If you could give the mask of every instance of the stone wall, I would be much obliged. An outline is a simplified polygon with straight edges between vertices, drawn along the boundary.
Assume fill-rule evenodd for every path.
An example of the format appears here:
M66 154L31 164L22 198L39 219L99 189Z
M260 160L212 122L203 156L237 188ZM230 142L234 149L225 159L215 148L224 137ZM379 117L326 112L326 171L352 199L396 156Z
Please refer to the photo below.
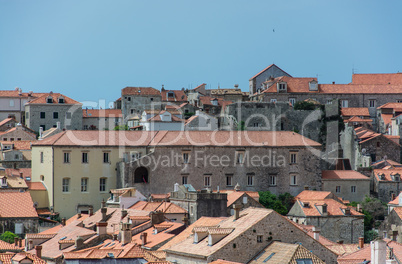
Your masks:
M122 95L121 99L122 103L122 106L123 122L127 124L127 120L131 117L137 115L141 116L142 112L145 110L152 110L150 109L160 110L162 109L161 96L162 95Z
M392 199L392 194L395 194L397 197L402 190L402 182L396 181L378 181L376 177L373 177L374 185L374 192L376 192L378 196L378 199L385 203L389 203Z

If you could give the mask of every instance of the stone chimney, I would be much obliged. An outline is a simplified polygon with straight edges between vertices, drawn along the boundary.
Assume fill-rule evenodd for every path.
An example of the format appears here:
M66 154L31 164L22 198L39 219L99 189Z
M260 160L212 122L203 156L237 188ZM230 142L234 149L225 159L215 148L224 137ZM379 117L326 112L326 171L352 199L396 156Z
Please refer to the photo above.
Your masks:
M42 250L42 246L41 245L37 245L36 247L35 245L36 255L38 258L41 258L42 254L41 256Z
M314 235L314 239L318 241L319 241L319 237L320 229L319 228L314 226L312 230Z
M304 188L304 190L309 190L309 186L307 185L305 185Z
M77 215L77 219L81 218L81 213L78 213Z
M20 172L19 174L21 179L25 178L23 176L23 172Z
M56 127L59 131L61 128L61 124L58 120L58 122L56 122Z
M126 222L127 223L121 223L120 238L121 236L121 243L124 245L131 242L132 236L132 234L130 228L130 223Z
M84 243L84 241L82 237L78 236L75 241L75 245L76 249L78 249L82 248L82 247Z
M362 212L362 209L361 204L357 204L357 210L358 212Z
M33 247L33 241L31 238L28 242L28 250L31 250Z
M392 230L392 234L391 238L393 241L397 241L398 231L396 230Z
M179 188L179 184L177 183L175 183L174 186L174 192L177 192Z
M88 212L89 210L89 216L92 216L93 214L93 208L91 208L93 207L89 208Z
M337 243L339 244L343 244L345 242L342 240L338 240Z
M396 196L395 193L392 193L391 196L391 201L395 200Z
M144 247L147 242L147 233L145 232L143 232L140 237L142 241L142 244Z
M101 213L102 215L101 222L106 222L107 214L107 208L105 206L105 201L102 201L101 206Z
M16 246L18 246L18 242L19 238L18 237L14 237L14 246L18 247Z
M127 216L128 213L126 209L125 211L124 207L121 211L121 219L122 219Z
M363 249L361 248L364 248L364 237L360 237L358 238L359 248Z
M159 224L163 222L165 220L164 217L164 213L161 211L154 211L150 213L151 225Z
M183 219L183 224L186 226L188 226L189 222L189 218L188 218L187 214L186 214Z
M239 87L238 83L237 85L236 83L234 86L235 89L238 89Z
M39 139L42 139L43 133L43 127L39 127Z
M19 238L18 242L20 249L22 246L22 240L23 239Z
M371 248L371 264L382 264L386 263L386 242L382 240L376 240L370 242Z
M62 218L61 221L61 225L64 226L66 225L66 218Z
M112 237L113 242L114 241L118 239L118 235L117 234L113 234Z
M107 222L100 221L102 222L96 222L97 234L100 236L102 236L107 234L107 224L108 226Z
M234 221L238 219L239 219L240 215L240 211L242 207L242 205L236 204L233 205L234 213Z

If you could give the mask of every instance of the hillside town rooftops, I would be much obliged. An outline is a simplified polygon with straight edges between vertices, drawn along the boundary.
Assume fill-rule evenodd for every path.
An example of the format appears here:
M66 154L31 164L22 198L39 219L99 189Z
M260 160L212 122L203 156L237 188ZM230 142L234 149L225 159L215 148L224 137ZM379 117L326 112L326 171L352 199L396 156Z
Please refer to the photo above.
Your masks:
M150 87L127 87L122 89L122 95L152 95L157 96L161 94L160 91L154 88Z

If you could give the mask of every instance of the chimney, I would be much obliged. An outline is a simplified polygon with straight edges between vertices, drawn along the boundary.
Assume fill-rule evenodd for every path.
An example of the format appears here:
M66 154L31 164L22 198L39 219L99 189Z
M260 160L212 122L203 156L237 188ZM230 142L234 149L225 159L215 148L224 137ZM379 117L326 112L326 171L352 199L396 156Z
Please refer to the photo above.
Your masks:
M126 222L127 223L121 223L120 238L121 236L121 243L124 245L131 242L132 236L132 234L130 228L130 223Z
M304 188L304 190L309 190L309 186L307 185L305 185Z
M61 128L61 124L58 120L58 122L56 122L56 126L59 131Z
M179 185L180 184L176 183L174 185L174 192L177 192L179 187Z
M117 234L113 234L112 237L113 242L114 241L118 239L118 235Z
M107 214L107 208L105 206L105 201L102 201L101 206L101 213L102 215L101 222L106 222Z
M188 226L189 222L189 218L188 218L187 214L186 214L183 219L183 224L186 226Z
M43 135L43 127L39 127L39 139L41 139Z
M391 197L391 201L395 200L396 196L395 193L392 193Z
M61 225L64 226L66 225L66 218L63 217L61 220Z
M31 250L33 247L33 241L31 238L28 242L28 250Z
M41 252L42 254L41 250L42 252L42 246L41 245L37 245L36 247L35 245L36 255L38 258L41 258Z
M124 208L121 210L121 219L122 219L127 216L128 213L127 212Z
M370 242L371 248L371 264L382 264L386 263L386 242L382 240L376 240Z
M22 238L19 238L18 241L19 246L21 249L22 245Z
M383 231L383 238L386 239L387 237L387 231Z
M23 176L23 172L20 172L19 174L21 179L25 178Z
M361 204L357 204L357 210L358 212L362 212Z
M159 224L163 222L164 220L164 213L161 211L154 211L152 212L151 212L149 216L150 216L151 220L151 225Z
M313 229L312 230L314 235L314 239L318 241L319 240L319 236L320 230L318 227L313 227Z
M93 207L89 208L89 216L92 216L93 214L93 208L91 208Z
M14 237L14 246L18 247L16 246L18 246L18 242L19 238L18 237Z
M343 244L345 242L342 240L338 240L337 243L339 244Z
M238 83L237 85L236 83L234 86L235 89L238 89L239 87Z
M240 212L242 205L234 204L233 206L234 212L235 210L234 215L234 221L238 219L239 219L240 215Z
M104 222L100 221L102 222L97 222L96 224L97 230L97 234L100 236L106 235L107 233L107 224L108 226L107 222Z
M81 213L78 213L77 215L77 219L81 218Z
M82 237L78 236L75 241L75 245L76 249L80 249L83 245L84 241Z
M332 84L335 84L335 81L333 81Z
M144 246L147 242L147 233L145 232L143 232L140 237L142 240L142 245Z
M358 239L359 247L360 249L364 248L364 237L359 237Z

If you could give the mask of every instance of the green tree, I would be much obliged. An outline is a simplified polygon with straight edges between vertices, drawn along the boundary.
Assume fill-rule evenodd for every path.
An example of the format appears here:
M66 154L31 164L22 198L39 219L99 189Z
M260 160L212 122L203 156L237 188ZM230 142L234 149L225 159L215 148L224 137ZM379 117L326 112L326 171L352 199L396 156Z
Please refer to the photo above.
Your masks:
M19 236L9 231L6 231L6 232L0 235L0 240L10 243L14 243L14 238L17 237L19 238Z
M115 131L120 130L129 130L129 129L128 125L119 125L121 126L116 126L114 129Z
M364 241L365 243L369 243L369 242L378 238L378 232L373 230L369 230L364 232Z
M264 207L275 210L277 212L282 215L285 215L289 212L291 205L290 205L293 198L290 194L286 193L279 196L279 198L274 194L273 194L269 191L261 191L263 192L259 192L259 201Z
M311 102L301 101L297 101L299 102L296 102L294 106L294 110L314 110L318 107L320 106L318 105L317 105Z
M238 123L238 125L237 130L244 131L245 129L245 122L244 121L240 121L240 123Z

